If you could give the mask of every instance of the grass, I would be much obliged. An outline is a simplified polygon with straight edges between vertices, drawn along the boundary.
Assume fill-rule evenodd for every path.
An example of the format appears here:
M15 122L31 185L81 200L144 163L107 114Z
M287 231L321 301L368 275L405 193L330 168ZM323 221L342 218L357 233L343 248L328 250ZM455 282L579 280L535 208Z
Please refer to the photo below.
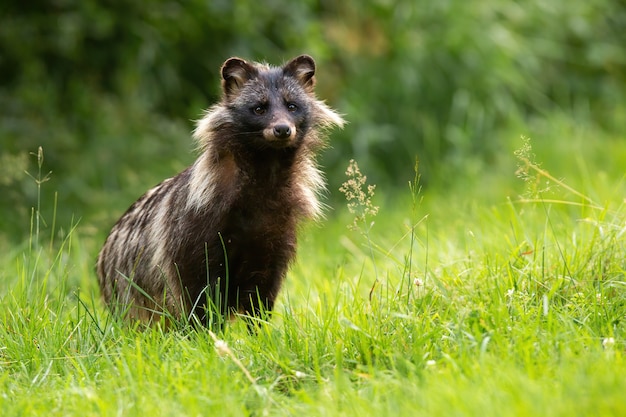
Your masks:
M626 212L624 206L624 144L607 138L601 150L615 156L614 166L585 165L597 156L584 136L569 148L572 166L558 158L549 158L562 171L554 175L535 161L555 150L549 147L526 148L518 157L520 180L514 179L514 161L504 163L506 175L498 172L460 182L458 186L441 190L434 186L422 194L415 178L403 196L385 199L364 191L360 213L337 208L322 225L309 225L303 230L298 261L293 267L272 321L252 337L243 322L232 323L221 334L183 329L168 332L155 328L147 331L119 323L110 317L100 303L93 266L100 239L81 234L81 225L72 228L61 241L52 241L36 226L28 243L3 255L0 262L0 413L6 416L29 415L177 415L426 415L430 416L625 415L626 281Z

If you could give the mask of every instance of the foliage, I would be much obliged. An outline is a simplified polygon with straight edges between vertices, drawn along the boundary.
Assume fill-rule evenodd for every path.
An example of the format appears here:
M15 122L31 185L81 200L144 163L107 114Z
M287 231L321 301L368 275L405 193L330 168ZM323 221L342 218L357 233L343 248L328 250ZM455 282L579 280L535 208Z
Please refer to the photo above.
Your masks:
M351 150L340 147L337 152L346 152L370 168L373 164L392 178L410 178L406 171L417 153L423 174L429 179L434 173L453 174L472 156L483 155L488 161L504 148L495 133L517 119L527 119L531 116L544 116L558 108L603 125L613 125L615 115L611 111L624 97L626 55L622 46L626 40L621 28L626 20L624 5L601 1L583 2L559 1L548 4L541 1L513 2L486 1L407 2L375 2L376 8L361 7L361 2L353 1L337 3L339 19L345 24L330 24L328 28L342 31L334 37L342 64L346 68L350 87L342 91L342 107L355 128L349 131Z
M433 2L406 0L392 2L379 0L331 2L327 1L152 1L149 6L128 0L109 2L67 0L24 2L3 1L0 33L0 185L3 196L0 209L12 216L2 216L0 227L11 235L24 236L14 225L27 223L30 205L17 204L25 199L32 207L36 197L29 193L26 159L42 145L53 176L48 196L59 190L60 217L68 223L73 215L108 225L113 219L105 214L110 208L118 211L152 185L191 162L190 121L219 96L218 67L231 54L276 63L303 51L314 55L319 65L319 95L345 114L350 123L343 132L335 133L323 160L334 190L348 159L356 158L376 182L396 185L411 177L412 162L418 157L424 182L455 177L469 164L492 164L508 145L501 135L502 129L562 110L607 129L624 129L623 104L626 90L625 9L623 2L576 0L510 2L493 0Z

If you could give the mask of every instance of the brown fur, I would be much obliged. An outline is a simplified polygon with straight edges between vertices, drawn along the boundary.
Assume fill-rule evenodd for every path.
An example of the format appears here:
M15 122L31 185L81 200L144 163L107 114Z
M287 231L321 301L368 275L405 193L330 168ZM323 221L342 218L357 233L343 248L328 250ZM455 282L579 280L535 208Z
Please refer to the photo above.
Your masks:
M217 305L222 315L234 310L255 316L262 309L271 310L289 265L296 253L296 230L301 219L320 217L321 209L317 196L324 184L315 162L315 154L323 144L323 133L328 127L344 125L342 118L314 96L315 66L312 58L303 54L280 67L248 62L238 58L227 59L222 68L222 100L208 110L198 124L194 134L202 153L191 167L151 189L128 209L113 228L98 258L97 268L102 295L109 306L133 319L149 322L165 312L176 318L190 319L194 314L204 322L208 321L207 308L211 302Z

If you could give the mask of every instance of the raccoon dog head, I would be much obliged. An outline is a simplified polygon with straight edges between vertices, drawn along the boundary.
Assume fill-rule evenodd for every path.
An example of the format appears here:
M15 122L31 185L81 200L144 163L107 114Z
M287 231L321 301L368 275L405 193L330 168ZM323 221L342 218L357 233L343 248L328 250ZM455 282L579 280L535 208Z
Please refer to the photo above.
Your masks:
M230 112L234 127L237 126L239 139L260 147L284 148L297 147L303 140L312 124L312 114L315 110L315 99L313 93L315 82L315 62L309 55L303 55L293 59L281 67L270 67L266 65L248 62L239 58L229 58L221 68L223 99Z

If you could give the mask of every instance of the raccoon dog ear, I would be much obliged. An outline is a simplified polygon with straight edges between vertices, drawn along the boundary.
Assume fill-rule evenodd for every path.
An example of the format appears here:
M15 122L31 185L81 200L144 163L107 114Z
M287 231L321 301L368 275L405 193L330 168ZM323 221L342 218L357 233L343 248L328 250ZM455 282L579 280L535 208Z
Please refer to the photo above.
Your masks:
M293 59L283 66L283 74L295 77L302 85L306 90L312 92L315 84L315 62L311 56L307 55L302 55Z
M257 70L250 64L244 60L239 58L234 57L227 60L223 65L221 69L222 81L221 83L223 91L226 96L231 96L237 93L243 86L245 82L256 76Z

